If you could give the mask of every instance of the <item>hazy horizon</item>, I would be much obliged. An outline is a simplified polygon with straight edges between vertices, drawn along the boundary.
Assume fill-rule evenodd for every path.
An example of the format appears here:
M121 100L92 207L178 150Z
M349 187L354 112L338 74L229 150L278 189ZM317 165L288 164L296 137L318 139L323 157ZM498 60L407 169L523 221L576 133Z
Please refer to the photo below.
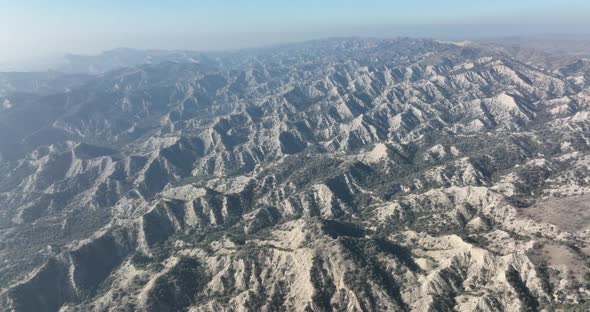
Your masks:
M247 48L331 37L361 36L380 37L410 36L454 40L474 40L498 37L555 35L559 34L588 35L590 23L586 17L590 15L590 2L577 0L507 1L486 2L458 0L445 2L426 0L409 3L394 1L372 0L359 3L352 1L324 1L320 4L307 0L293 3L259 0L243 3L235 1L173 1L162 3L155 1L88 1L83 3L63 0L49 1L24 1L5 3L0 18L5 24L0 30L0 46L7 47L0 52L0 66L21 66L35 61L39 63L65 53L82 54L95 54L116 48L210 51Z

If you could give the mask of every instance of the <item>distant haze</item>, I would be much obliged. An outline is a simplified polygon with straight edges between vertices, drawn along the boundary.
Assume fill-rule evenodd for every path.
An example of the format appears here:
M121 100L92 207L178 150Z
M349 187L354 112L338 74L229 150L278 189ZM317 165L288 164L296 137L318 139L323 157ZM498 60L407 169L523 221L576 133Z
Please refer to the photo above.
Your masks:
M473 39L506 36L522 36L552 34L585 34L589 32L590 0L561 0L437 1L433 0L403 1L370 0L362 1L335 0L273 1L268 0L238 1L221 0L187 1L137 1L94 0L88 1L35 1L23 0L19 1L3 1L0 17L0 69L46 63L61 53L93 53L119 47L162 49L217 50L241 48L334 36L375 36L379 37L414 36L447 39Z

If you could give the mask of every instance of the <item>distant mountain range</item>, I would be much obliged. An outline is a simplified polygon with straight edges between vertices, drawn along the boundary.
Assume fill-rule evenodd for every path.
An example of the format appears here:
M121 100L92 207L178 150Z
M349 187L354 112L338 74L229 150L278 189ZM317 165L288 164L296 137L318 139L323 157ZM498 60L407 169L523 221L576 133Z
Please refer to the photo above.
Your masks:
M408 38L392 39L336 38L257 49L212 53L118 49L95 56L69 56L59 71L31 73L0 73L0 226L0 307L7 311L531 311L588 310L590 297L590 63L584 56L487 43L455 42Z

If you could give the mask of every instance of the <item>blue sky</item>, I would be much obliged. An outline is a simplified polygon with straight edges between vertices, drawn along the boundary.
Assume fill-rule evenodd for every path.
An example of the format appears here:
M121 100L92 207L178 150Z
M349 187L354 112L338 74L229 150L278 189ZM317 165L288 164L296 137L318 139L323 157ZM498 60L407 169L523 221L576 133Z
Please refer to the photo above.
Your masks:
M144 48L177 48L206 50L236 48L330 36L363 35L384 37L402 35L452 38L547 33L584 32L590 27L590 0L437 0L391 1L381 0L367 0L361 1L337 0L232 0L160 0L79 0L75 1L57 0L0 0L0 61L28 55L63 52L90 53L121 46Z

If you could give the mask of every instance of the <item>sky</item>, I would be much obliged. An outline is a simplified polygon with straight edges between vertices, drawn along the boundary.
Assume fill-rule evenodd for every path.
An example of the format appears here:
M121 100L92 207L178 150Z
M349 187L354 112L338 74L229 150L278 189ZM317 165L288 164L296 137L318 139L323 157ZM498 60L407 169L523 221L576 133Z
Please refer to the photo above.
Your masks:
M475 39L482 37L552 34L573 34L590 32L590 0L395 0L200 0L28 0L0 0L0 64L18 60L23 60L66 53L94 53L119 47L169 49L212 50L232 49L337 36L364 36L383 37L410 36L446 39Z

